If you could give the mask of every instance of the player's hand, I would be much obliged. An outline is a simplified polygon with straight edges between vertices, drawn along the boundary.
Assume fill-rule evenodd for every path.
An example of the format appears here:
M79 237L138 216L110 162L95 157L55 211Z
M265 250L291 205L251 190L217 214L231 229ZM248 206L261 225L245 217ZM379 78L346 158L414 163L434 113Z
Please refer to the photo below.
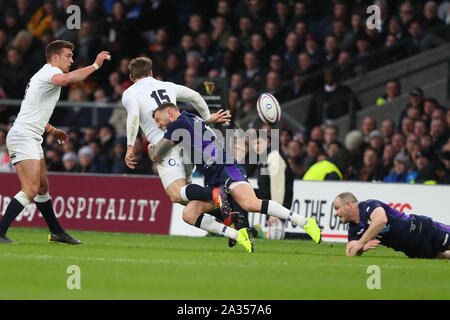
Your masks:
M56 139L59 144L63 144L67 142L69 137L67 133L61 130L57 129L55 129L55 130L51 135Z
M125 158L126 165L130 168L133 169L135 169L135 165L138 163L135 160L134 152L133 148L135 147L131 146L127 146L127 150Z
M369 241L364 245L363 250L363 251L367 251L373 249L374 249L380 244L380 240L376 239L374 239Z
M99 67L101 67L104 61L107 60L111 60L111 56L109 52L107 51L101 51L97 56L95 62Z
M215 113L211 114L210 118L205 122L209 123L217 123L230 122L231 120L231 115L228 110L225 110L221 109Z
M361 254L363 252L364 244L360 241L355 241L352 245L349 250L349 254L352 256L356 256Z

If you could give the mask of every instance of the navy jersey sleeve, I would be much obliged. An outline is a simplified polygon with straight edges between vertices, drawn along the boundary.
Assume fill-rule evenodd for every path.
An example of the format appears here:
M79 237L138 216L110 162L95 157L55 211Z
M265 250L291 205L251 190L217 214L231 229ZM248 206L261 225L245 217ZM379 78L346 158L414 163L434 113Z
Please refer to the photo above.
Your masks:
M365 224L370 220L370 216L373 211L378 207L383 207L381 202L377 200L368 200L366 201L360 202L359 208L360 212L360 220Z
M350 223L350 225L348 231L348 241L352 241L359 240L364 232L364 229L364 228L355 223ZM363 231L361 231L362 229Z
M164 134L164 138L176 143L174 144L176 144L182 141L181 137L183 136L179 134L174 134L174 132L178 129L187 129L185 121L181 115L180 115L177 120L176 120L168 125Z

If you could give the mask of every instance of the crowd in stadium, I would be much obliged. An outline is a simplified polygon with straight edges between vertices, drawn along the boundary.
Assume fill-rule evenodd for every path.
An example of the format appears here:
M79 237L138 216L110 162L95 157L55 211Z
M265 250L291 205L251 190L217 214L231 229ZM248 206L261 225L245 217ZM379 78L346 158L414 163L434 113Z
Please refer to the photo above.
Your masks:
M286 155L297 178L301 178L307 169L316 162L332 156L336 150L344 146L351 151L354 161L345 178L366 181L413 182L435 181L450 184L450 144L449 140L450 112L443 103L425 95L419 87L410 91L410 102L405 108L400 119L388 119L380 123L367 117L360 128L347 134L345 141L337 142L337 127L323 124L313 105L322 103L323 95L331 93L348 97L351 90L340 83L356 76L438 46L449 41L450 1L392 1L336 0L332 1L276 0L159 1L75 0L0 0L0 98L22 99L29 79L45 62L44 47L52 40L61 39L73 42L76 48L73 69L90 64L100 50L110 50L113 60L82 84L63 89L60 100L72 100L74 108L56 108L51 121L54 126L69 128L70 142L61 146L48 135L43 142L49 171L145 174L154 174L156 169L146 155L147 141L143 135L137 139L135 150L138 166L134 171L127 168L124 161L126 147L125 128L126 115L124 109L100 109L96 118L98 125L93 126L92 110L76 107L77 103L87 101L120 102L122 92L131 85L128 75L128 64L131 58L142 55L149 56L153 62L153 73L156 78L192 87L193 79L199 76L221 77L229 79L229 106L234 118L242 118L254 110L258 93L264 91L273 92L281 103L306 94L315 94L306 125L308 132L293 132L288 127L281 130L281 149ZM0 105L0 171L13 171L6 152L5 137L19 107ZM375 3L381 8L381 26L380 30L368 28L366 24L366 7ZM67 8L73 4L81 6L82 12L80 30L67 28ZM373 103L382 104L400 95L401 89L397 80L386 83L386 94ZM346 115L348 107L337 108L333 119ZM352 102L359 108L357 98ZM351 103L342 98L342 104Z

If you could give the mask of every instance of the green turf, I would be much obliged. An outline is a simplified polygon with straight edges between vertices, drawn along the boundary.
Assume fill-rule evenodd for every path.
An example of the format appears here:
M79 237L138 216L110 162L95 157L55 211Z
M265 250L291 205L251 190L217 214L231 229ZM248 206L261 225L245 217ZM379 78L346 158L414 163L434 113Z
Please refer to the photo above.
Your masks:
M318 245L306 240L287 240L281 241L255 240L256 254L248 254L240 247L228 248L226 239L217 237L198 238L151 235L72 231L71 234L85 242L80 246L47 243L47 230L38 228L12 228L7 235L19 245L0 245L0 299L450 299L449 260L409 259L401 253L385 248L379 248L360 257L344 257L345 245L325 243ZM66 272L69 265L78 265L81 271L81 290L68 290L66 283L69 276ZM381 289L368 290L366 283L369 276L366 268L371 265L378 265L381 271Z

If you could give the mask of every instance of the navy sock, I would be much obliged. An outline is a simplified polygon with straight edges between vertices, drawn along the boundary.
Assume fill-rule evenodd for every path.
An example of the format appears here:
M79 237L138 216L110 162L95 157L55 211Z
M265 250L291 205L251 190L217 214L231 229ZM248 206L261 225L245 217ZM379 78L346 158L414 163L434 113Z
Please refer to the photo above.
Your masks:
M37 209L40 211L44 218L49 228L50 232L55 234L59 234L64 232L63 228L60 225L54 213L52 205L51 200L49 200L45 202L35 202Z
M203 219L203 215L204 214L200 215L197 219L195 223L195 227L200 228L202 219Z
M186 197L190 200L211 201L213 200L212 195L212 189L210 188L203 187L199 185L195 184L189 184L188 186L187 184L185 191Z
M7 231L14 220L22 211L24 207L17 199L13 198L10 202L1 221L0 222L0 235L4 236L5 234L6 236Z
M261 211L262 214L267 214L268 212L268 210L269 200L262 200L262 204Z

